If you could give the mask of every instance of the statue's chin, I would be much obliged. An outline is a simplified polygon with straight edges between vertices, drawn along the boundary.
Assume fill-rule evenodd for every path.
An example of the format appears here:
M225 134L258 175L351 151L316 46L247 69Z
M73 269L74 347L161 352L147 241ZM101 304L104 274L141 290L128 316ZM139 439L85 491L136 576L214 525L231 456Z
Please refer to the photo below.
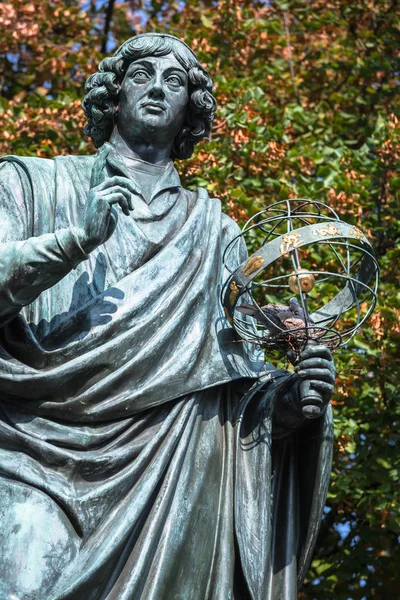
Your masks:
M136 138L138 134L142 139L149 135L153 134L156 130L162 132L168 129L167 116L165 111L158 109L158 112L154 111L151 112L147 110L138 115L135 121L131 121L130 127L127 128Z
M165 129L167 125L166 121L166 117L165 113L154 114L150 113L143 117L142 121L142 125L146 128L154 128Z
M179 130L177 119L173 123L169 111L156 107L147 107L138 112L127 115L119 115L118 130L127 143L146 143L150 145L154 143L161 144L169 144L176 136Z

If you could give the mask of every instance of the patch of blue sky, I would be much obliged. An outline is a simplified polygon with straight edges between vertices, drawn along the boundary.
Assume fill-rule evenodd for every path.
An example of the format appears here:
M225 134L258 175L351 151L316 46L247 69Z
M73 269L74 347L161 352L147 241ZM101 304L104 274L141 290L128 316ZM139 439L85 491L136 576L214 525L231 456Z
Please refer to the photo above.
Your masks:
M92 0L81 0L81 9L87 12L91 10L92 6ZM95 10L98 11L105 7L107 5L108 5L109 0L96 0L95 3Z
M350 521L348 521L344 523L339 523L334 525L335 530L339 533L341 540L344 541L347 537L349 535L351 528Z
M83 45L79 42L76 42L72 45L71 50L73 52L77 52L82 46Z
M113 31L111 31L108 33L108 37L106 47L106 53L110 53L116 48L117 44Z
M19 55L20 54L16 53L7 52L6 55L8 61L13 64L17 64L19 59Z
M148 14L146 11L146 10L141 9L133 11L136 17L137 15L140 19L140 26L143 27L145 26L148 20Z
M18 72L16 71L21 71L26 72L26 67L25 69L19 65L19 62L20 54L16 53L7 52L6 55L7 60L11 63L13 71Z

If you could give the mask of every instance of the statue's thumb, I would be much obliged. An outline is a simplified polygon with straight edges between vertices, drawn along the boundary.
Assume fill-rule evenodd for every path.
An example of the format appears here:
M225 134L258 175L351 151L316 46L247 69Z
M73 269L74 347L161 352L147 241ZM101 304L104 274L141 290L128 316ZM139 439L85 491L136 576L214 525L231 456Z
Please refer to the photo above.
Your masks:
M287 359L294 367L298 361L298 357L295 351L291 350L290 349L287 353Z
M109 216L109 220L106 237L105 241L106 241L111 237L115 230L117 225L118 220L118 216L117 212L114 207L112 207Z

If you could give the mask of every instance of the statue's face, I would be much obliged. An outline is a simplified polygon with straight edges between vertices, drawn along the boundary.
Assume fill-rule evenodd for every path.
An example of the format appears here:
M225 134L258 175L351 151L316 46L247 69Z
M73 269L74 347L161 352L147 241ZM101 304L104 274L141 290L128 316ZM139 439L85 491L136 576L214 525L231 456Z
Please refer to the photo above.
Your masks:
M184 123L188 100L188 77L186 72L173 55L173 53L163 57L146 57L131 63L127 71L120 90L118 112L118 129L125 139L142 143L150 142L169 143L175 138Z

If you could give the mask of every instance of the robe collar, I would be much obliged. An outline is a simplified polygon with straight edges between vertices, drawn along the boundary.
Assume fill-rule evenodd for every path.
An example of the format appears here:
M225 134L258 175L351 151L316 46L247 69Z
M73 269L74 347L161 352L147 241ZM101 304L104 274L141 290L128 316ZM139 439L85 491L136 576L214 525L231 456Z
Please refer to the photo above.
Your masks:
M147 162L140 159L136 161L132 158L132 169L124 162L123 158L109 143L105 143L107 152L106 161L107 167L112 171L117 172L125 176L131 180L135 187L136 192L149 206L153 200L159 195L169 191L174 191L178 192L181 188L181 184L179 176L171 159L164 168ZM155 174L160 173L160 177L151 192L150 196L147 201L140 182L134 172L135 164L142 171Z

